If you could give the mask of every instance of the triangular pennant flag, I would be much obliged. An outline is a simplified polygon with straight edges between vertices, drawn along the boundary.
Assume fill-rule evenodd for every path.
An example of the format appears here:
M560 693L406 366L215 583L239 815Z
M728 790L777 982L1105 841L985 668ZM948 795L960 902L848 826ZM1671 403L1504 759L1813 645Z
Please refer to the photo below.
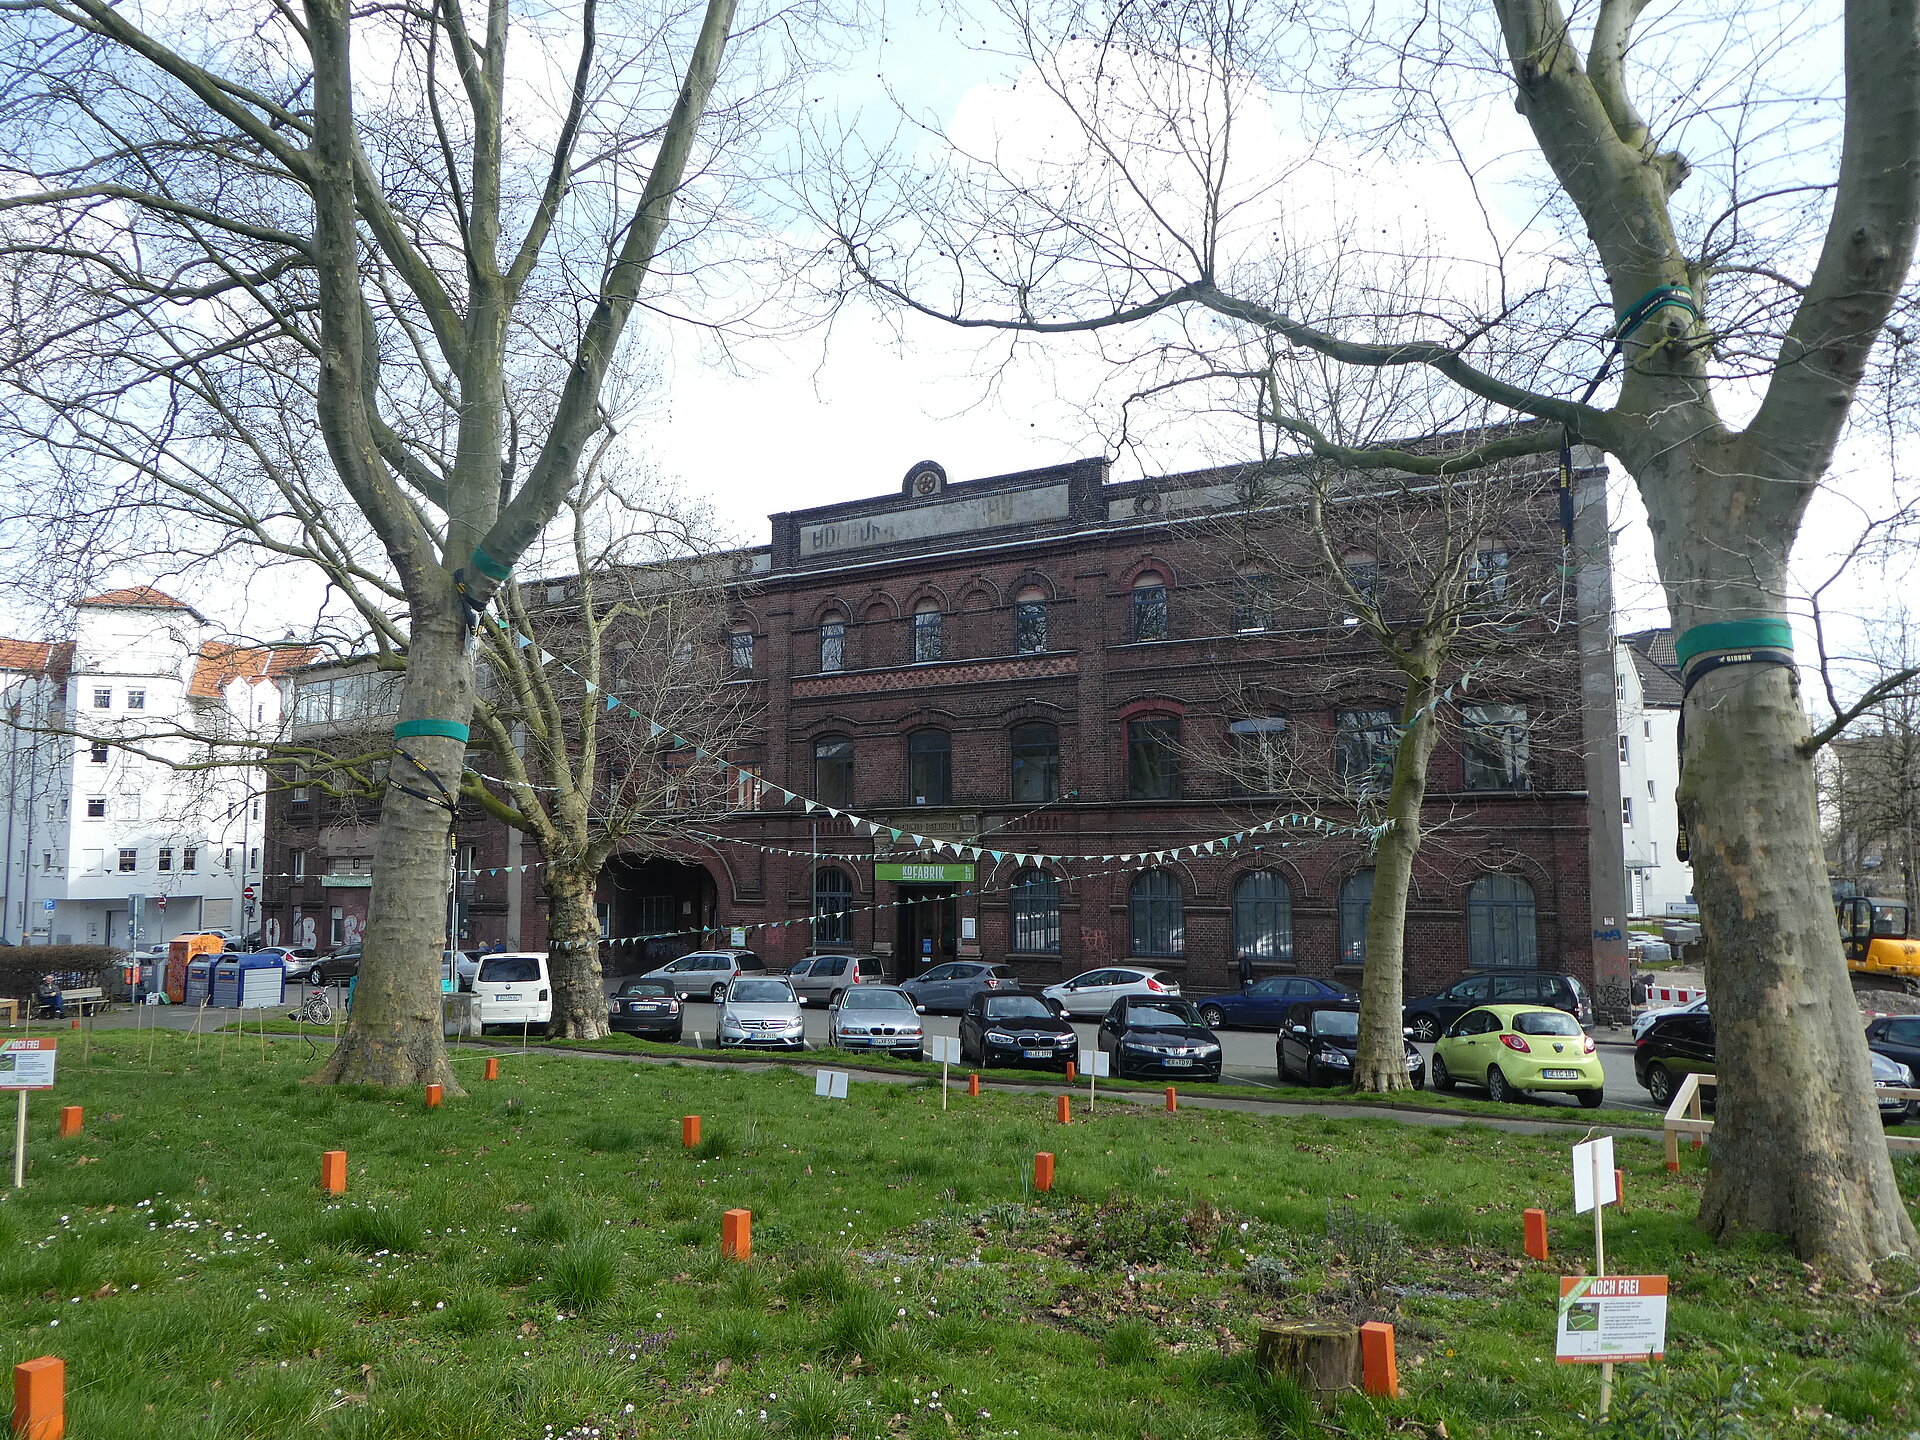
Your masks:
M657 738L665 733L665 728L656 722L649 721L649 726L650 738Z

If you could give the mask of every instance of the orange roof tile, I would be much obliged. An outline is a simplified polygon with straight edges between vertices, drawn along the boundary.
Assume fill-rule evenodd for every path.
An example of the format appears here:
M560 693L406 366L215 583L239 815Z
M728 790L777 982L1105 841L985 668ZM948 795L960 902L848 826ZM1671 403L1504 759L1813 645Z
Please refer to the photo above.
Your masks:
M191 609L186 604L151 586L138 586L118 589L78 600L79 605L137 608Z
M0 639L0 669L20 671L40 671L46 669L55 647L54 642L29 641L14 639Z
M321 653L317 647L291 646L247 647L221 642L207 642L201 647L187 693L192 698L219 699L228 684L238 678L256 684L308 663Z

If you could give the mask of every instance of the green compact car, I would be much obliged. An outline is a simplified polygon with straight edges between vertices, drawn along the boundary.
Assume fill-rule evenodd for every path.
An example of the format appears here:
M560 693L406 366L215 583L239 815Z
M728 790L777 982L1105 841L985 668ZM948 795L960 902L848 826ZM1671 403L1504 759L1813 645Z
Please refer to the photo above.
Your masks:
M1515 1100L1525 1091L1571 1092L1585 1108L1598 1108L1604 1101L1604 1074L1594 1043L1574 1017L1563 1010L1534 1005L1491 1005L1469 1010L1455 1021L1435 1045L1430 1066L1430 1087L1448 1092L1461 1083L1485 1086L1491 1099L1502 1102Z

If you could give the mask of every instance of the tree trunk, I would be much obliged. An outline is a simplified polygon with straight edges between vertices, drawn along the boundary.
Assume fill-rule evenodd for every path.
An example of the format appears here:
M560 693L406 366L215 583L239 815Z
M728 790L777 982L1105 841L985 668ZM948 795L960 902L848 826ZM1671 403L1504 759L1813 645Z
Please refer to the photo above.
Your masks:
M1386 827L1374 850L1374 883L1367 924L1353 1088L1373 1093L1412 1088L1406 1064L1403 1012L1405 923L1414 863L1422 841L1421 818L1429 764L1437 733L1432 707L1437 679L1427 666L1410 676L1401 714L1401 729L1386 810Z
M1700 1224L1718 1238L1759 1230L1790 1236L1800 1257L1837 1282L1867 1283L1877 1261L1920 1245L1897 1188L1877 1111L1862 1023L1844 964L1819 832L1814 761L1799 748L1809 734L1794 672L1775 665L1734 663L1704 674L1684 701L1684 768L1678 799L1689 826L1695 884L1707 946L1707 987L1712 998L1719 1084L1710 1176L1701 1201ZM1641 482L1653 520L1660 567L1679 636L1694 625L1729 620L1783 620L1785 535L1761 537L1743 549L1721 520L1752 501L1728 492L1725 467L1703 462L1697 472ZM1698 506L1700 514L1675 515L1681 506Z
M1347 1323L1284 1322L1261 1326L1256 1344L1256 1363L1269 1374L1293 1380L1307 1395L1326 1405L1342 1395L1359 1388L1362 1376L1362 1353L1358 1326Z
M353 989L353 1003L341 1041L314 1079L321 1083L363 1083L397 1088L438 1082L448 1094L463 1094L446 1059L441 1015L440 952L447 943L449 839L465 758L465 741L445 736L419 735L396 740L376 838L363 959ZM473 700L473 665L458 618L446 613L414 622L399 719L469 722Z
M596 874L574 866L548 864L545 883L549 904L549 963L554 987L551 1035L559 1038L596 1039L609 1034L595 902Z

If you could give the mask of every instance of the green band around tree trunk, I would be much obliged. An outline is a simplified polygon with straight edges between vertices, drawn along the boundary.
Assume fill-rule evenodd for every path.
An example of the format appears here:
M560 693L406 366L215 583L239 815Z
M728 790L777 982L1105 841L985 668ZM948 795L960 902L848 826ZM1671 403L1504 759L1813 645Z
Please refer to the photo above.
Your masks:
M497 582L507 579L512 567L502 564L480 547L476 547L470 557L471 566L483 575Z
M452 739L465 744L470 740L470 730L468 726L453 721L429 718L403 721L396 724L392 733L396 739L420 737L431 737Z
M1770 649L1792 651L1793 637L1790 625L1782 620L1767 619L1713 622L1692 627L1677 636L1674 643L1679 666L1683 669L1697 656L1716 652L1749 649Z

